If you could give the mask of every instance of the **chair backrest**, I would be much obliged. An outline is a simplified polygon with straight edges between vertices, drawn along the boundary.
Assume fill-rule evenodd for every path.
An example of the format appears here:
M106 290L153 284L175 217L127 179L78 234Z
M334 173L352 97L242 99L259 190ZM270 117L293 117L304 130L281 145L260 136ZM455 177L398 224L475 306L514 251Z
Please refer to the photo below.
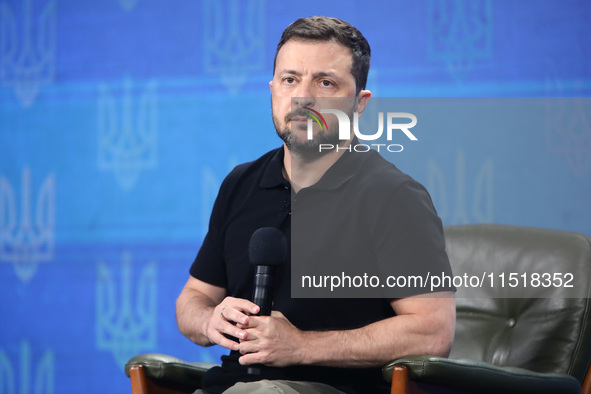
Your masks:
M472 278L472 283L462 283L456 294L457 312L456 335L450 358L469 358L484 361L492 364L525 368L533 371L565 373L573 376L582 382L588 369L591 356L591 238L581 234L556 230L500 225L486 225L449 226L445 228L446 246L455 276L463 276L466 281ZM531 286L536 286L545 291L544 298L514 298L530 295ZM564 287L570 276L564 274L572 274L573 280L568 282L575 287ZM484 278L484 285L480 287L472 276L478 276L480 282Z

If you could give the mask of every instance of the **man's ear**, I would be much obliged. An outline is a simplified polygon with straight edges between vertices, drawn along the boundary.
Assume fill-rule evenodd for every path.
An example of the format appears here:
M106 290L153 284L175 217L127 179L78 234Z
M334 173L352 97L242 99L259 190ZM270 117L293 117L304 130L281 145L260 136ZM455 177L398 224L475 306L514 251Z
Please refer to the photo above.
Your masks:
M273 80L269 81L270 90L272 90L273 86Z
M371 91L367 90L361 90L358 95L357 98L357 108L356 112L358 112L360 117L362 115L364 111L371 96Z

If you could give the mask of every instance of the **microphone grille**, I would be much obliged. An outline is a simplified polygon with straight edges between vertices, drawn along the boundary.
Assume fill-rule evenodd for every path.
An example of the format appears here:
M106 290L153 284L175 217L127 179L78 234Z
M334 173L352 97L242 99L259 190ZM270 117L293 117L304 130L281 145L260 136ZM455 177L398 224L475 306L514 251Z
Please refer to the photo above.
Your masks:
M249 245L249 259L252 265L259 265L274 266L283 264L285 262L287 255L287 240L284 234L276 228L270 227L264 227L256 230L251 237Z

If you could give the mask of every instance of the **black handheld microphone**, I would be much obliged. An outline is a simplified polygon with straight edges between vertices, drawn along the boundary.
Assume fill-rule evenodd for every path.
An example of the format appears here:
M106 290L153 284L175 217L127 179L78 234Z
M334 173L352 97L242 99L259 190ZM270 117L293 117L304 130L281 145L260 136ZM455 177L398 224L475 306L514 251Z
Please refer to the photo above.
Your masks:
M263 227L255 231L251 237L249 245L249 260L256 268L254 280L253 297L253 302L260 307L260 312L256 315L263 316L269 316L271 312L273 299L272 300L273 278L275 267L285 263L287 255L287 241L285 236L282 232L275 228L269 227ZM247 374L260 374L260 369L256 367L248 367Z

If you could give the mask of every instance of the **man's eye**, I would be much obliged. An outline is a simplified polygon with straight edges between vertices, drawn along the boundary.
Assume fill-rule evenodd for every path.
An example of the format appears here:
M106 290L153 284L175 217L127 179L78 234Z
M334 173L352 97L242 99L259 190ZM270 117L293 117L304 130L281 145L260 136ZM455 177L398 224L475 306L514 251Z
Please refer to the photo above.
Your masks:
M292 77L288 77L284 79L286 83L291 84L295 82L295 79Z
M321 82L322 86L326 87L330 87L334 85L333 84L331 81L326 80L322 80Z

